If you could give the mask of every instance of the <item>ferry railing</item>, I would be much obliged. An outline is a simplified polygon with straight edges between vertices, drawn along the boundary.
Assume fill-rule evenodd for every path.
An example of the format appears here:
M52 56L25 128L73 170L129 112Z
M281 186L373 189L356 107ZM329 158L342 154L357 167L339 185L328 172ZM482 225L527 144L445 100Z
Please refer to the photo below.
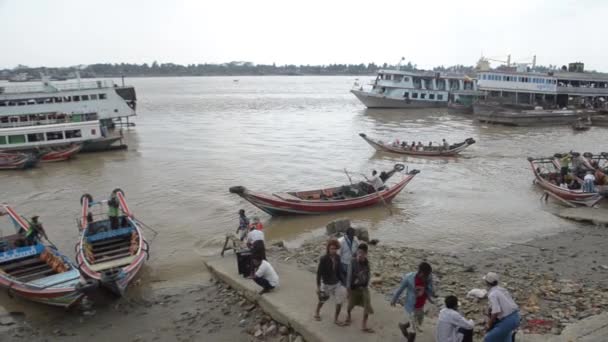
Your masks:
M99 80L95 81L76 82L62 83L42 83L34 85L4 86L0 88L0 95L5 94L29 93L42 92L46 92L50 93L54 92L74 90L94 89L103 88L114 87L115 83L110 80Z

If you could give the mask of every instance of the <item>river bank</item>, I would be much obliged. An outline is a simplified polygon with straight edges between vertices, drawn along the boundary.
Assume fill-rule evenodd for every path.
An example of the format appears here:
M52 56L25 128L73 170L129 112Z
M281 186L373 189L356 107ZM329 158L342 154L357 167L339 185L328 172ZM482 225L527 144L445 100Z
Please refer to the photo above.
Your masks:
M416 248L387 246L381 242L376 246L370 246L369 254L373 276L372 287L387 296L387 303L378 303L374 305L388 305L388 299L399 283L405 272L415 271L418 263L426 259L433 267L437 291L440 298L450 294L458 296L462 312L477 323L475 330L478 336L483 332L487 299L465 298L468 291L474 288L485 288L481 276L490 271L497 272L501 277L502 286L508 288L521 308L522 318L522 329L525 333L546 334L559 334L565 325L600 313L608 309L608 251L604 248L608 242L608 229L591 226L582 226L574 230L499 249L472 250L451 254L434 252ZM293 263L312 272L316 270L318 256L325 252L325 237L317 237L292 250L277 249L276 258L284 262ZM428 305L428 314L433 318L439 310L436 306Z

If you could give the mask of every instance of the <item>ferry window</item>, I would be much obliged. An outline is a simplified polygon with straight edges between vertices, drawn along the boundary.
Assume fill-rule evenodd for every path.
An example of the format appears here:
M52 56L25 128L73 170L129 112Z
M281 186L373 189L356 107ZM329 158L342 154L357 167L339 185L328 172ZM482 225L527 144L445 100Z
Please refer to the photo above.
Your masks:
M9 121L8 117L0 117L0 123L8 123Z
M409 77L404 77L403 80L403 82L409 82Z
M61 97L55 97L54 100L55 103L59 103L63 102L63 98Z
M72 100L75 102L81 101L80 100L80 96L76 95L74 96L72 96Z
M25 115L23 115L19 117L19 121L22 122L27 122L28 120L27 116Z
M34 134L27 134L28 142L33 142L44 141L44 134L42 133L32 133Z
M26 143L25 135L10 135L12 136L8 136L8 143L11 144L17 144Z
M105 100L107 98L106 94L99 94L99 99L101 100Z
M90 99L92 100L96 100L98 99L98 95L96 94L92 94L91 96L90 94Z
M71 97L69 96L65 96L64 98L64 102L71 102Z
M61 131L57 131L53 132L48 132L46 133L46 137L48 141L53 140L59 140L63 139L63 132Z
M6 137L4 136L0 136L0 145L5 145L6 143Z
M6 106L6 102L2 101L0 101L0 106Z
M35 100L36 104L42 104L44 103L44 99L42 98L38 98Z
M8 104L10 106L14 106L17 104L15 102L9 101Z
M430 100L434 100L435 96L435 94L429 94L429 98Z
M409 96L409 94L407 91L403 93L403 97L406 98L410 97Z
M424 93L422 93L420 97L422 98L420 99L425 99L426 98L426 94Z
M416 99L417 97L418 99L418 93L412 93L412 98Z
M89 96L87 95L82 95L82 101L88 101L89 100Z
M81 131L79 130L66 130L65 133L65 138L68 139L78 138L82 137Z
M44 102L47 103L53 103L53 98L48 98L44 99Z
M507 81L507 78L509 77L505 76L502 76L502 81Z
M438 94L437 96L437 100L443 100L443 95L442 94Z

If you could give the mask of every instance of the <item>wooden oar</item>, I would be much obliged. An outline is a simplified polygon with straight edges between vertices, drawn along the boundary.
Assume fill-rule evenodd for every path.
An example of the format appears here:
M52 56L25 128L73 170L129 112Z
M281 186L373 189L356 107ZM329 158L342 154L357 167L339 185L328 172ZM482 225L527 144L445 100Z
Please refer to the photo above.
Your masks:
M348 178L351 185L353 185L352 180L349 174L346 169L345 167L344 170L344 171Z

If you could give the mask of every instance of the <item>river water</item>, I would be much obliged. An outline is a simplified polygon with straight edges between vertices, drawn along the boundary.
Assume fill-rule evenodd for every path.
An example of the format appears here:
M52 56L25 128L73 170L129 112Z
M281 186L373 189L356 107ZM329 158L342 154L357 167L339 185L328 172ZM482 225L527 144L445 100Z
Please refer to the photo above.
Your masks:
M456 251L468 248L493 248L573 228L572 224L553 216L554 204L544 205L539 199L541 194L532 184L532 174L525 157L550 155L554 152L572 150L600 152L607 130L598 127L583 133L575 133L568 127L524 128L480 125L469 116L450 114L444 109L418 110L368 110L348 91L356 77L240 77L237 83L231 77L143 78L126 80L137 88L138 101L137 127L124 132L130 150L95 154L81 154L73 161L45 165L28 171L0 173L1 200L10 203L23 215L38 214L52 241L71 255L78 236L75 220L79 209L79 197L88 192L95 198L107 197L113 188L124 189L131 208L141 220L160 232L153 242L151 260L143 273L159 281L178 278L202 267L192 253L210 246L219 250L225 232L236 229L238 209L244 208L249 216L259 216L265 225L267 238L294 241L322 232L320 228L335 218L350 217L356 225L369 227L371 235L387 243L446 251ZM396 162L421 171L391 205L392 214L383 206L336 214L312 217L272 218L228 191L229 186L242 185L254 190L277 191L312 189L348 183L344 167L354 175L392 167ZM450 159L416 158L377 153L357 135L361 132L380 138L439 142L443 137L453 143L472 136L477 142L459 157ZM4 220L1 227L6 234L11 229Z

